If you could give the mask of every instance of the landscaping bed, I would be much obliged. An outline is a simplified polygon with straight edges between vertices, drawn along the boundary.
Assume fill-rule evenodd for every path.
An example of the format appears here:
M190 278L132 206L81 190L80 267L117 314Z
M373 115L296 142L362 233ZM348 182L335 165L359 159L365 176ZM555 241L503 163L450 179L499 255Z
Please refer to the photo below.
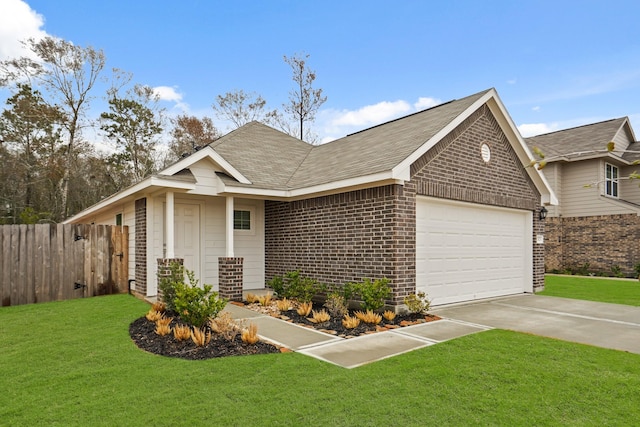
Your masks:
M260 341L254 344L250 344L243 342L239 334L231 339L227 339L219 334L212 332L208 325L203 328L205 333L211 333L211 341L203 346L197 346L191 339L179 341L171 334L163 336L159 335L155 332L156 324L143 316L132 322L129 327L129 333L133 341L140 349L154 354L191 360L201 360L220 357L276 353L282 352L280 348L272 344ZM174 319L175 324L181 323Z

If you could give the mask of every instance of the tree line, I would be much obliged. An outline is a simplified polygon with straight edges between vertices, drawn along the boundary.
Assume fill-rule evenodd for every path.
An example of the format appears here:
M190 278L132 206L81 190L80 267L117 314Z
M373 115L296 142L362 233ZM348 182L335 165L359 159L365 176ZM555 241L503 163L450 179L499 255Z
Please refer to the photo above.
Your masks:
M158 94L149 86L133 82L133 75L119 69L105 70L106 58L103 50L79 46L62 39L46 37L40 40L30 39L23 43L31 55L0 61L0 86L8 89L10 94L0 115L0 224L58 222L137 182L219 138L221 134L212 117L198 117L186 114L171 117L160 107ZM237 128L256 119L310 143L318 142L311 126L320 107L327 99L321 90L313 86L317 74L309 67L307 54L297 54L283 59L291 67L294 86L281 109L268 109L266 100L259 94L237 90L216 96L212 111L217 118ZM96 118L88 115L90 104L99 96L106 100L107 109ZM96 150L88 135L99 135L111 144L113 151L108 153ZM96 93L99 79L107 82L105 93ZM160 145L166 145L167 149L159 150Z

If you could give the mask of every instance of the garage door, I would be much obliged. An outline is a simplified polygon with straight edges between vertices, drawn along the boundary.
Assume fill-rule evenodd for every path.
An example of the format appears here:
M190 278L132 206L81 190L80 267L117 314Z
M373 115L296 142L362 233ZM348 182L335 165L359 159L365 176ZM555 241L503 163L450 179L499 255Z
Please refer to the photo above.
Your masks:
M446 201L442 199L418 197L416 209L416 270L417 290L426 292L434 305L453 303L532 291L532 213L528 211L490 207L483 205Z

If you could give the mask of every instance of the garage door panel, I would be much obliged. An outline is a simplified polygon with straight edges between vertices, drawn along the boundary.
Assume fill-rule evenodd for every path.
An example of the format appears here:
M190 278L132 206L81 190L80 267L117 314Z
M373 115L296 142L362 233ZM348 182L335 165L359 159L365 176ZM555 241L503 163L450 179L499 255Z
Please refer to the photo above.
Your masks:
M499 209L476 204L460 203L428 198L417 198L416 272L418 289L426 292L435 305L531 291L531 251L532 237L530 212L510 209Z

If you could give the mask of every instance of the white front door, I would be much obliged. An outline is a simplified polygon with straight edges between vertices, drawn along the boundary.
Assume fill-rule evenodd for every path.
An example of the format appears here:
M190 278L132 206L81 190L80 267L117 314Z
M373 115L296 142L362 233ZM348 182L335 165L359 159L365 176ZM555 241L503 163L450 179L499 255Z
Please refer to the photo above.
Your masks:
M532 292L532 215L531 211L492 207L484 205L456 202L440 199L418 197L416 209L416 286L418 291L425 291L433 304L437 305L526 292Z
M175 242L175 247L174 249L176 258L183 258L185 268L194 272L197 279L201 279L200 262L200 206L196 204L183 204L179 203L175 205L174 230L175 234L174 238Z

